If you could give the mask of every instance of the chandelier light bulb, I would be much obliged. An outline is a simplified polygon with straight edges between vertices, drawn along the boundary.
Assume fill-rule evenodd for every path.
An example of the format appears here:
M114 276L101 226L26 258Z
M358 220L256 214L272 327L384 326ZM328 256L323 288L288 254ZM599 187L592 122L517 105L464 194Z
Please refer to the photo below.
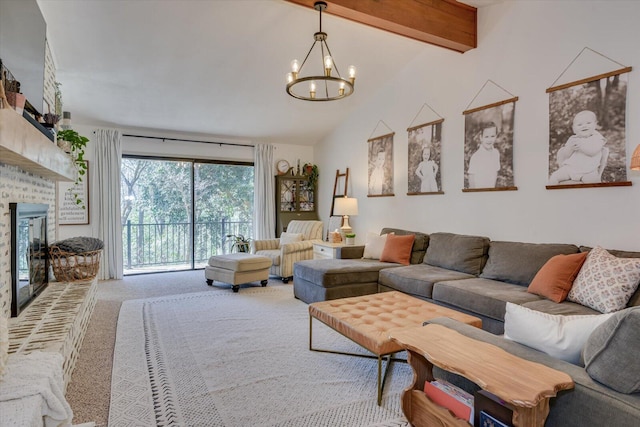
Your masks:
M299 63L297 59L294 59L291 63L291 68L293 73L298 73L300 68L300 67Z
M341 82L339 86L339 91L338 89L339 96L343 96L345 91L345 83L343 82Z
M324 62L325 74L326 76L330 76L331 74L331 70L333 66L333 61L330 55L326 55L324 58Z
M315 98L316 90L316 85L314 81L311 81L309 87L310 94L310 98Z
M290 73L287 73L286 77L287 83L289 83L293 82L294 79L293 76L292 72L288 72Z
M351 81L352 85L354 83L356 75L356 67L352 65L348 68L349 77Z

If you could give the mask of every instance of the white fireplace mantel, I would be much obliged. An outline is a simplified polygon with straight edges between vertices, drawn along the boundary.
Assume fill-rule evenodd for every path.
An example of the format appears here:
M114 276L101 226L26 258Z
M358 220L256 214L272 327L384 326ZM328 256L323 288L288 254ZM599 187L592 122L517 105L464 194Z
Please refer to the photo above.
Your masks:
M0 163L17 166L26 171L54 181L75 181L76 172L72 160L69 155L59 148L26 120L11 109L0 109Z

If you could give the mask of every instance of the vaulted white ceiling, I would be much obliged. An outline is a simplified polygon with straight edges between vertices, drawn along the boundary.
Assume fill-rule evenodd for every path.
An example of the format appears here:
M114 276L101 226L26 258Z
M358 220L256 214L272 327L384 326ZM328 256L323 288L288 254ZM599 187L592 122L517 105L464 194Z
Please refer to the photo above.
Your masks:
M306 145L315 144L369 98L382 85L416 56L436 47L330 15L323 14L323 27L336 62L342 73L352 64L358 68L355 94L345 99L332 102L306 102L291 98L285 91L285 77L292 59L302 60L313 43L313 33L318 30L318 14L314 10L278 0L39 0L57 67L56 79L61 83L65 110L71 111L75 121L107 126L144 130L198 134L219 138ZM477 0L464 2L480 7L488 1Z

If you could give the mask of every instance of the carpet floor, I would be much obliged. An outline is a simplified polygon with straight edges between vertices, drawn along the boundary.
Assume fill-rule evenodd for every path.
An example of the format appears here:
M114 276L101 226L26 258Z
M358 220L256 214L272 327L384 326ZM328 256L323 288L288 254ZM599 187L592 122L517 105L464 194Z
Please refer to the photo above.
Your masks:
M373 359L308 351L308 305L295 299L290 287L248 289L237 294L226 291L196 293L124 302L120 311L114 359L109 425L115 427L139 425L235 427L254 426L311 427L334 426L362 427L401 420L400 394L411 379L410 367L401 363L393 364L390 370L381 407L376 404L376 378L377 362ZM317 322L314 331L314 344L322 348L366 354L364 350L338 333Z

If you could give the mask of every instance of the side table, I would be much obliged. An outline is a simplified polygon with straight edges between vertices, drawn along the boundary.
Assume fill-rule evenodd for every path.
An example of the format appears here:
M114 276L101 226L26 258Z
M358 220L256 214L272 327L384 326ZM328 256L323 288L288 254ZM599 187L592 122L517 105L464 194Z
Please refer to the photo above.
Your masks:
M343 243L318 242L313 244L313 259L336 259L337 257L338 249L346 245Z
M431 324L425 326L400 329L391 332L390 338L408 351L408 360L414 372L414 383L406 389L402 396L403 413L414 426L442 425L447 426L468 426L468 422L454 417L450 411L433 403L423 391L425 381L434 381L432 370L434 365L467 378L477 384L483 389L503 399L513 412L512 425L520 427L543 427L549 412L549 400L559 391L573 388L574 384L570 376L564 373L539 364L522 359L488 343L472 339L441 325Z

